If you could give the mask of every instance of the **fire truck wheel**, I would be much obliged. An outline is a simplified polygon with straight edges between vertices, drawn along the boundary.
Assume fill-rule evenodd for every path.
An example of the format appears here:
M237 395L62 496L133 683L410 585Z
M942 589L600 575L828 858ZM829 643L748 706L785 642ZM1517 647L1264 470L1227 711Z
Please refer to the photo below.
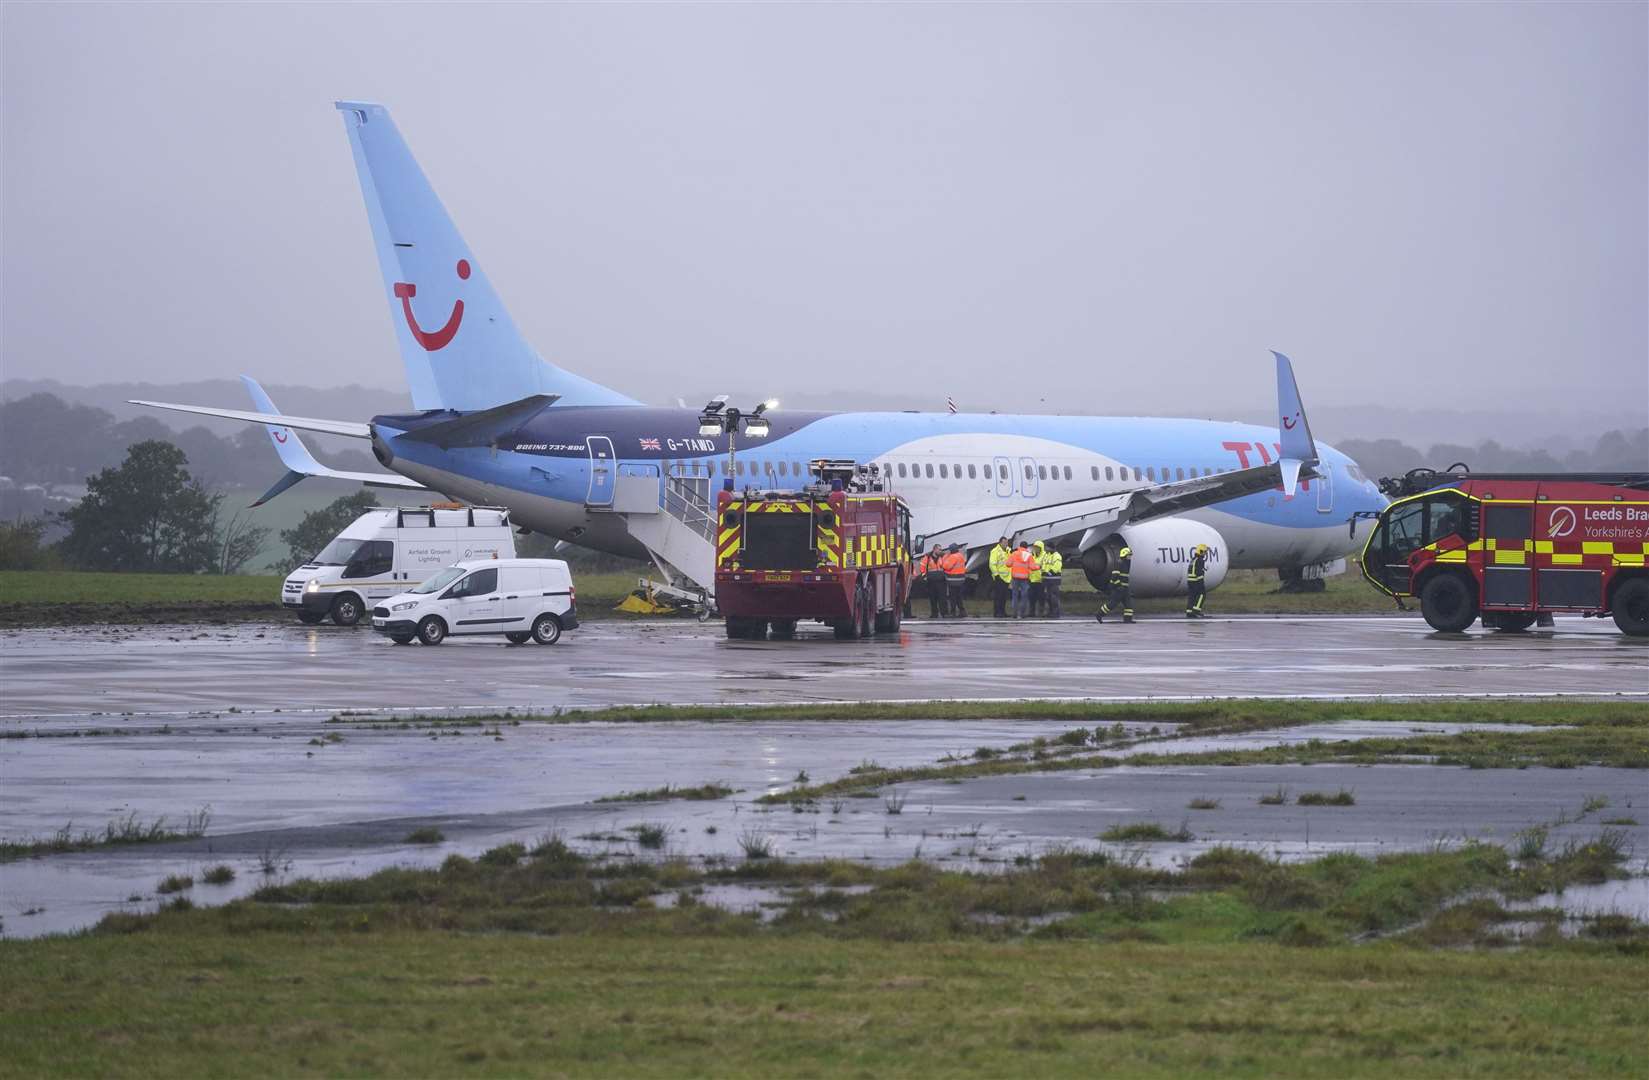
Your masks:
M794 639L797 621L793 619L781 619L771 621L771 639L776 640L787 641Z
M859 596L859 637L868 638L872 637L875 631L875 620L876 616L874 595L868 576L860 579L858 592Z
M1649 636L1649 578L1636 577L1625 580L1616 587L1613 598L1613 615L1618 628L1624 633L1631 636Z
M1486 628L1504 632L1524 632L1534 624L1538 616L1534 613L1512 612L1486 613L1482 617L1483 624Z
M1478 607L1473 589L1461 575L1450 572L1437 574L1424 586L1421 596L1422 613L1429 625L1440 632L1463 632L1478 618Z

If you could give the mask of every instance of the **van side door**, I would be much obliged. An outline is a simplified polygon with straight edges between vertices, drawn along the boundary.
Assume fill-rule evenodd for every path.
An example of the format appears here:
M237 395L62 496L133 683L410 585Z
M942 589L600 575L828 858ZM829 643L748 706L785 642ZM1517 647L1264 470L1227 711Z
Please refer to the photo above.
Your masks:
M370 600L380 600L404 590L395 579L394 568L394 542L386 539L365 541L341 572L341 579L352 583Z
M497 630L526 630L531 628L532 621L543 608L538 569L533 567L507 566L499 568L500 582L499 591L502 596L499 617L507 617L512 621L498 624Z
M442 598L450 602L448 623L450 634L462 634L501 632L512 620L502 613L503 600L498 590L499 569L491 567L475 570L449 588Z

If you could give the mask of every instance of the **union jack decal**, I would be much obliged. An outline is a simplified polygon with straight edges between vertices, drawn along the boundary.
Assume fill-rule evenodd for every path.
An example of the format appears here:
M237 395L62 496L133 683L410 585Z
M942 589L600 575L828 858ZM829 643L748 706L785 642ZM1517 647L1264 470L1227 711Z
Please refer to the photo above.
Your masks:
M659 438L639 438L640 450L660 451L661 447Z

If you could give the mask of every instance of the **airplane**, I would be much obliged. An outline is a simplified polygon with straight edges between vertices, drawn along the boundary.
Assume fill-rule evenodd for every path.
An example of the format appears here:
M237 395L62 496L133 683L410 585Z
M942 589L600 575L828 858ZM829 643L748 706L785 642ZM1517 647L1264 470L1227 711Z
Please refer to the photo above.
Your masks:
M1070 553L1098 588L1123 545L1133 550L1132 577L1135 596L1183 594L1190 549L1207 543L1210 590L1233 568L1277 568L1284 575L1338 573L1387 499L1348 456L1313 439L1289 358L1275 352L1278 427L1188 419L979 413L766 411L764 436L748 426L733 456L720 400L701 409L651 406L544 360L521 336L475 255L462 238L384 106L367 102L337 101L350 144L415 411L360 422L284 416L249 377L253 411L135 400L134 404L265 424L287 471L260 504L309 475L428 490L474 504L507 506L516 524L571 544L651 560L674 588L712 604L716 488L796 489L811 482L805 463L820 458L857 460L907 501L921 545L961 543L976 571L999 538L1045 542ZM386 473L345 473L319 465L295 434L298 430L367 440Z

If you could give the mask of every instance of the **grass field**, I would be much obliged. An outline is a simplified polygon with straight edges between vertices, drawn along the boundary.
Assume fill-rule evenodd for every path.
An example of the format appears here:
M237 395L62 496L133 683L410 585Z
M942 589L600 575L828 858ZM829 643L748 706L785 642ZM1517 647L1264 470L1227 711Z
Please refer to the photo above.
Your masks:
M1486 890L1513 892L1615 874L1615 854L1595 844L1517 862L1493 845L1373 859L1341 854L1303 865L1279 865L1252 853L1216 848L1174 872L1099 854L1053 854L998 874L754 860L697 868L680 859L596 861L549 839L529 855L518 844L428 870L386 870L365 879L277 884L222 908L111 916L89 936L0 943L0 1071L16 1074L189 1075L228 1073L754 1075L1045 1075L1118 1071L1129 1075L1452 1076L1640 1075L1649 1065L1649 1044L1642 1040L1645 927L1617 917L1590 918L1569 939L1556 912L1508 914ZM789 905L769 922L699 903L701 889L737 883L788 890ZM1509 920L1538 927L1510 950Z

